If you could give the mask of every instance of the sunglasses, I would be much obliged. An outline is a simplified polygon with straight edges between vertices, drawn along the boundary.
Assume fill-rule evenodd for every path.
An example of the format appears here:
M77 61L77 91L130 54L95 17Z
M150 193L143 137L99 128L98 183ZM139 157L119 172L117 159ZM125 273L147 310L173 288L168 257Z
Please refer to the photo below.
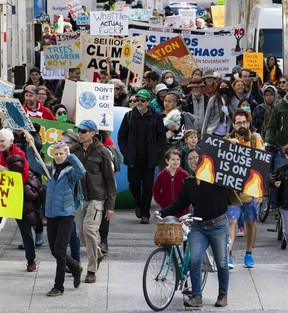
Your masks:
M141 99L137 98L136 101L137 102L139 102L144 103L148 101L145 99Z
M130 102L128 103L135 103L139 101L136 99L132 99L128 101Z
M67 115L67 111L61 111L56 113L58 116Z
M85 129L78 129L78 133L85 134L91 130Z
M279 84L286 84L288 82L286 81L279 81Z

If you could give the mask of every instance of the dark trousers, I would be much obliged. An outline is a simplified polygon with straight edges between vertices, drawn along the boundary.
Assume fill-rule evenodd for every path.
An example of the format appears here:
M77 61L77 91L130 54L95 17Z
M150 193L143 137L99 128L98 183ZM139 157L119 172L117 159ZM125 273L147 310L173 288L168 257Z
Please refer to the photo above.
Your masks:
M133 167L128 167L128 175L129 187L134 198L135 202L135 206L140 207L141 209L141 213L142 217L150 218L150 209L152 197L152 194L154 179L155 168L149 168L145 165L141 166L137 165Z
M65 217L47 218L47 231L49 246L52 254L55 258L57 263L55 281L54 287L63 292L64 290L65 270L66 264L71 271L73 276L77 273L78 267L78 262L68 255L67 254L67 249L70 238L74 220L74 216L67 216Z
M105 210L102 215L102 219L101 224L99 229L99 233L101 238L101 242L106 242L108 237L110 221L106 219L105 214Z
M16 219L16 221L20 230L25 250L25 254L26 258L28 261L32 261L36 258L35 251L34 241L31 229L31 226L29 226L25 219L19 220L20 219Z
M71 252L71 257L75 260L79 262L80 262L80 240L77 235L76 228L76 224L74 220L73 222L72 229L69 243Z

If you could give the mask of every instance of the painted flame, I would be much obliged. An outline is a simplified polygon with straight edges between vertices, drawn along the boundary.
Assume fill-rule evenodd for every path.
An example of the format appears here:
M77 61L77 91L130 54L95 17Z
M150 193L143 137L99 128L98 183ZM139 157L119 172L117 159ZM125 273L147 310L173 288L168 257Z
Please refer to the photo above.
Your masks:
M262 197L264 193L264 187L262 175L260 175L258 171L251 169L250 171L250 175L246 182L244 186L243 193L243 194L247 194L252 196L255 197Z
M211 157L210 157L206 155L202 155L202 160L197 169L196 170L196 178L207 182L213 184L215 181L215 174L214 163Z

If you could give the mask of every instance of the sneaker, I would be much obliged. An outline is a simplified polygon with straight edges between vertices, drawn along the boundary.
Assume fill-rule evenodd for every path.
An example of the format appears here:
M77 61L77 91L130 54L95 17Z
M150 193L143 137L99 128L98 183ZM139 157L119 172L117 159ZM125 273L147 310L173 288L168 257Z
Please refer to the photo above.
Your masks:
M35 247L36 246L38 247L43 245L44 243L44 239L43 232L41 233L36 233L35 243Z
M27 272L31 272L35 271L37 267L36 268L36 264L35 260L29 261L28 259L27 268Z
M102 253L104 254L108 254L108 244L107 240L103 240L99 245L100 248Z
M246 268L254 268L255 264L252 254L246 253L244 259L244 264Z
M149 224L149 218L147 217L142 217L141 220L141 222L139 223L144 224Z
M94 272L92 272L88 271L84 281L86 283L95 283L96 281L96 276Z
M219 294L217 300L215 304L215 307L224 307L228 305L227 296L227 294Z
M53 297L55 296L59 296L63 295L63 292L57 289L57 288L53 288L45 295Z
M229 258L228 265L229 269L234 269L233 259L231 255Z
M137 207L136 205L135 210L135 214L137 218L141 218L142 214L141 213L141 207Z
M73 284L76 289L80 286L81 282L81 276L83 269L79 263L77 270L77 273L75 274Z
M240 227L238 230L237 237L244 237L245 235L245 228L244 227Z
M186 299L184 302L184 306L187 307L195 307L193 308L201 307L203 306L202 301L202 295L200 294L195 294L197 295L192 295L191 299Z

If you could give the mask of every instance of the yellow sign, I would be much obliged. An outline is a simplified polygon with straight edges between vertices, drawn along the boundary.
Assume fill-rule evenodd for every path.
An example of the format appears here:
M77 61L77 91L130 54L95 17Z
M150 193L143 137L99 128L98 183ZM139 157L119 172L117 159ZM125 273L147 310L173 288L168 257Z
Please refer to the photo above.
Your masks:
M22 175L19 173L10 171L0 170L0 216L10 218L22 219L23 207L23 186Z
M224 27L225 25L225 5L214 5L216 6L211 6L211 10L213 21L213 26L216 27Z
M246 68L257 73L263 82L263 53L249 52L244 52L243 55L243 68Z

